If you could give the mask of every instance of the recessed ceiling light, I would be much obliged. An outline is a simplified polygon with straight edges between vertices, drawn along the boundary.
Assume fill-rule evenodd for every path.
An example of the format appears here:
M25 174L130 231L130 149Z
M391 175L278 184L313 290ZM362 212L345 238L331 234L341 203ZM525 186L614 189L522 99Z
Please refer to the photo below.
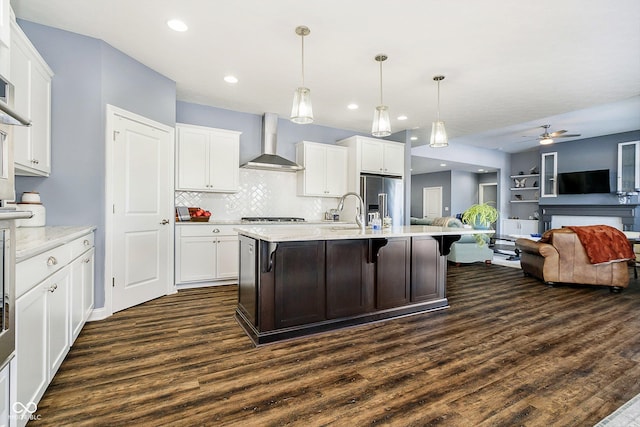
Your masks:
M448 165L445 163L441 163L440 165L441 167L445 167Z
M234 84L238 82L238 80L235 76L231 75L228 75L224 77L224 81L231 84Z
M417 136L414 136L410 137L411 142L412 141L414 141L418 140L418 137Z
M409 118L405 115L401 115L397 117L397 120L403 121L408 119Z
M188 30L188 26L182 21L178 19L172 19L168 21L167 22L168 27L175 31L180 32L184 32Z
M348 105L347 108L351 110L355 110L359 108L358 104L352 103Z

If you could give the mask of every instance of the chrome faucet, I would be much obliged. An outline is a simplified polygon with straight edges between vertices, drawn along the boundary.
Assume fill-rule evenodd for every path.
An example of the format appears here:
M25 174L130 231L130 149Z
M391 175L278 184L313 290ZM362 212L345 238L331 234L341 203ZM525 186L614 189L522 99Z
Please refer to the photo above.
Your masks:
M359 206L356 206L356 215L355 219L357 224L360 228L364 230L365 226L364 217L364 203L362 197L358 193L352 192L346 192L340 199L337 209L338 211L342 211L344 207L344 203L347 196L355 196L359 202Z

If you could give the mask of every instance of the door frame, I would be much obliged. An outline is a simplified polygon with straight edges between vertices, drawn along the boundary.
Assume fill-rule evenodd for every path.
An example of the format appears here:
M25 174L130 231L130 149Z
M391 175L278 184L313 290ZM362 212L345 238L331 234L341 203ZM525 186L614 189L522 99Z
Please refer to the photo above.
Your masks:
M484 203L484 191L485 187L496 187L496 193L495 208L499 209L498 204L497 195L498 197L498 183L496 182L488 182L486 183L481 183L479 184L478 193L478 203Z
M426 208L425 210L426 204L426 195L427 191L432 190L438 190L439 194L440 212L440 216L444 215L443 214L443 187L441 186L434 186L432 187L423 187L422 190L422 217L425 218Z
M115 129L115 118L119 116L148 126L157 128L168 133L171 145L169 149L170 155L169 166L169 187L166 191L170 193L170 200L174 200L175 176L174 158L175 146L175 128L166 125L107 103L106 105L105 146L105 249L104 276L104 315L100 318L106 318L113 314L113 290L112 280L114 276L113 269L113 256L112 258L114 233L113 215L114 195L113 181L114 177L114 157L113 136ZM176 293L174 274L174 262L170 262L168 267L170 270L169 275L170 279L167 286L167 294ZM174 261L174 220L169 224L173 229L169 232L170 260ZM172 213L169 218L175 218Z

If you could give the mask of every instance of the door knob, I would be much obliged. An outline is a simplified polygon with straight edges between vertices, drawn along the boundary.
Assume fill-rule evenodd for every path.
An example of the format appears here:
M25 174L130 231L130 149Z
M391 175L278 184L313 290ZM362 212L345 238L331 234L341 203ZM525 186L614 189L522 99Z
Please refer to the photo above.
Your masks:
M160 224L163 225L169 224L169 220L167 219L163 219Z

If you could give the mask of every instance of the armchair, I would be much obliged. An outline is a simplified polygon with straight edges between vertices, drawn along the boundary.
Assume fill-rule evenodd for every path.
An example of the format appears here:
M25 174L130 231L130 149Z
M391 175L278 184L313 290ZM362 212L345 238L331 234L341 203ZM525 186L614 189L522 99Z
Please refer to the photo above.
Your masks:
M548 230L539 243L525 238L516 239L516 247L520 252L520 260L522 269L525 275L529 275L537 278L552 286L555 282L610 286L612 292L618 292L629 285L628 265L626 260L622 259L604 263L592 264L583 245L575 232L569 228Z

